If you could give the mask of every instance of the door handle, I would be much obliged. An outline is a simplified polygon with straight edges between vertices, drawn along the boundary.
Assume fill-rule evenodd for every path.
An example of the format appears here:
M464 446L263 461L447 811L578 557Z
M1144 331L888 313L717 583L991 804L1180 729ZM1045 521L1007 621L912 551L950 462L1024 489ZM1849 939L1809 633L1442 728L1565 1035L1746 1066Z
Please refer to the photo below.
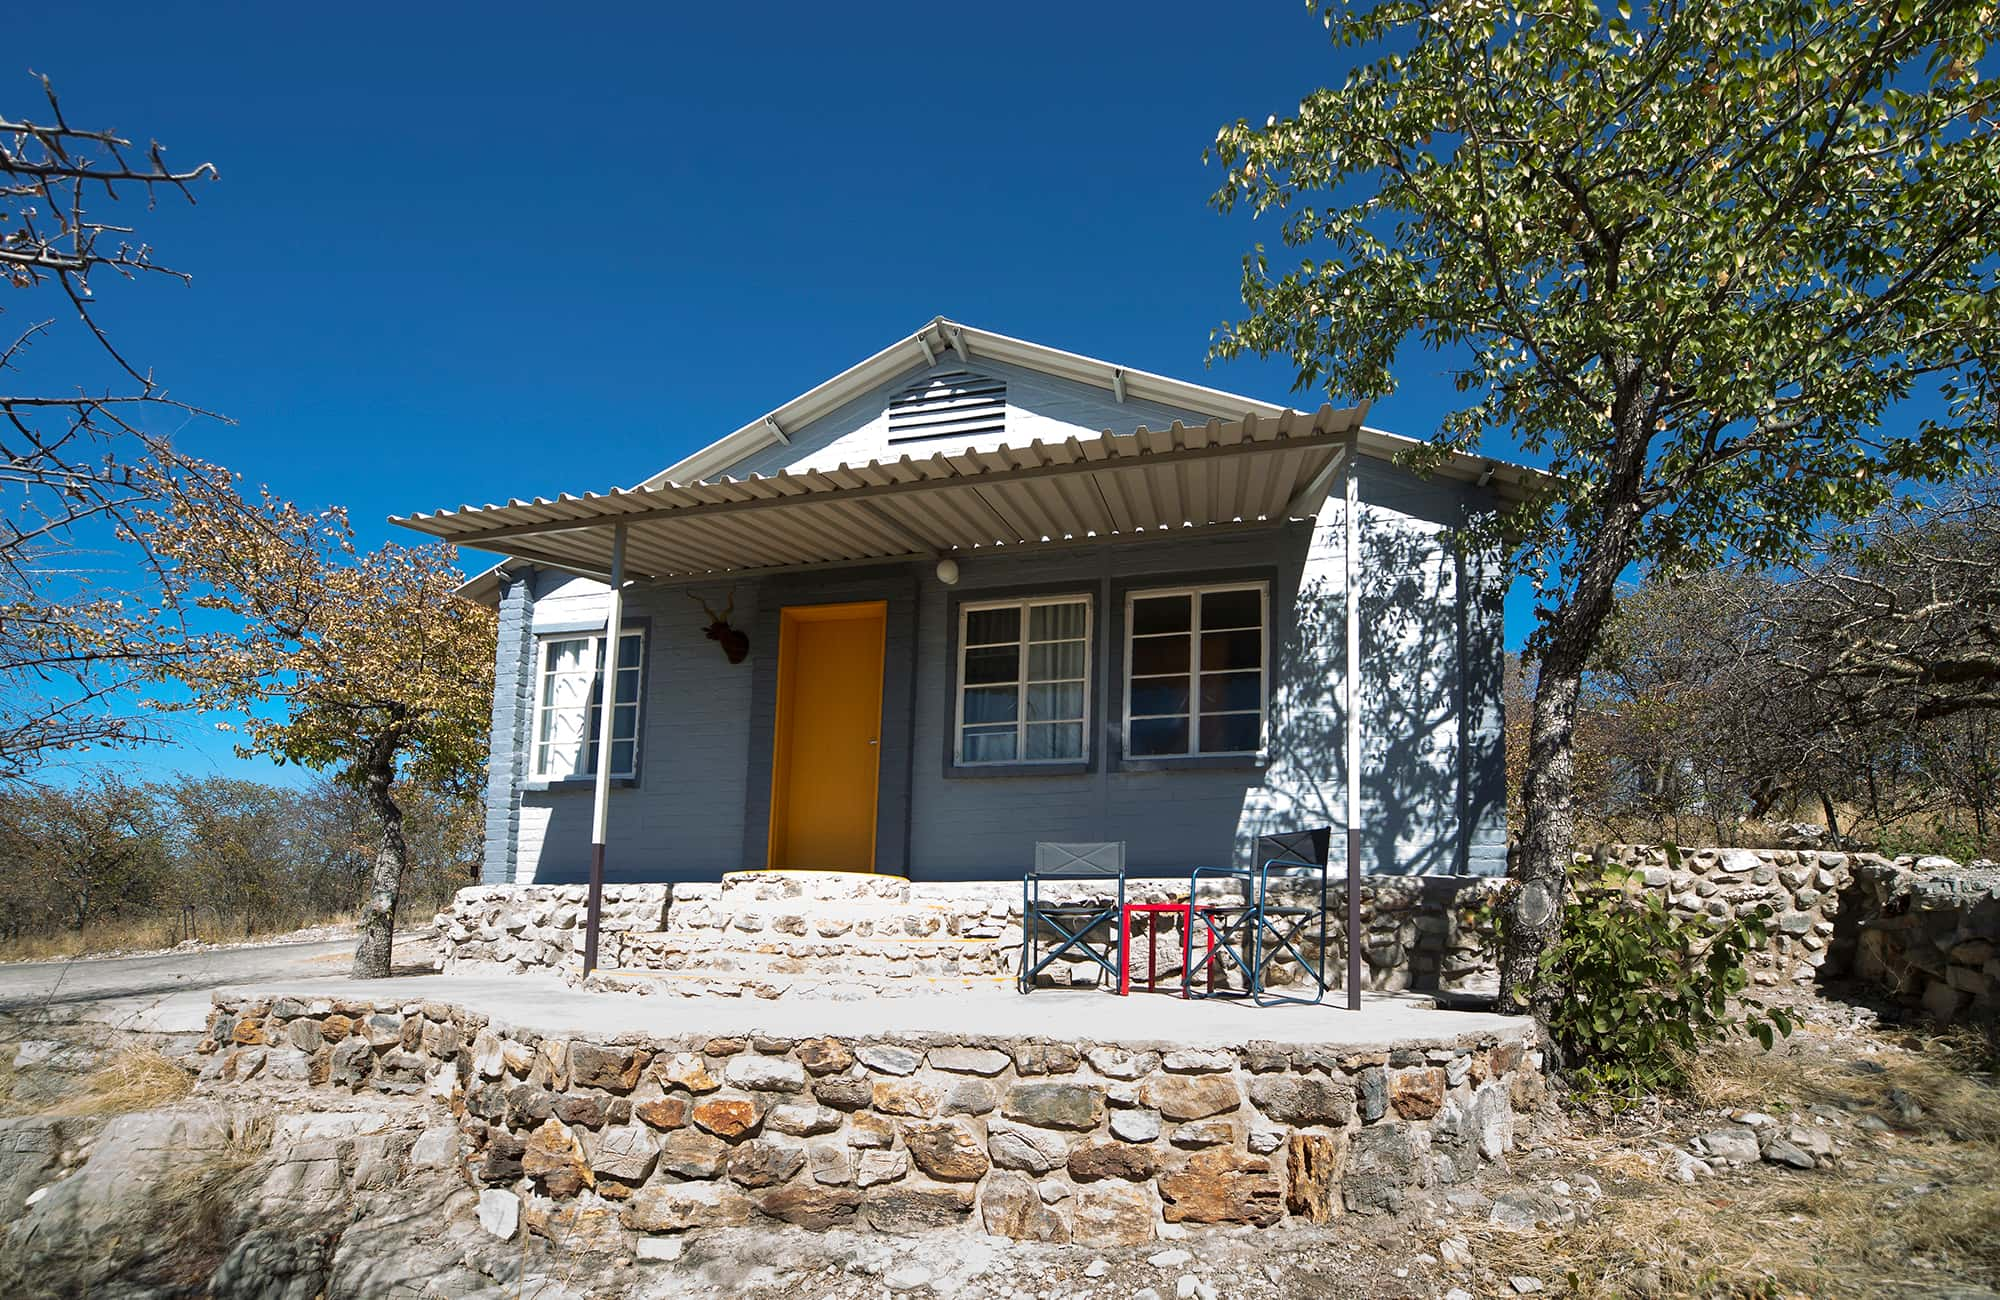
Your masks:
M867 743L871 746L875 746L879 745L879 738L872 738Z

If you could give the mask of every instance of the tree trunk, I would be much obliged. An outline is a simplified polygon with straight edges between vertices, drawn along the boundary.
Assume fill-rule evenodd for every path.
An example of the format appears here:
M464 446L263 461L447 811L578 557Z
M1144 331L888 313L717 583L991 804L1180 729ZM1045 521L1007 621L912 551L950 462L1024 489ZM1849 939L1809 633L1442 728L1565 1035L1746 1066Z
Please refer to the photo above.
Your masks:
M380 824L381 836L362 905L358 928L358 939L351 975L355 980L386 978L391 975L394 931L394 917L401 882L408 865L408 850L403 831L403 814L391 791L394 774L394 750L378 746L366 772L365 791Z
M1523 789L1524 822L1499 967L1500 983L1499 1010L1510 1013L1525 1009L1515 994L1531 992L1539 955L1557 935L1576 834L1574 802L1575 773L1574 754L1576 711L1586 652L1566 637L1551 646L1540 665L1530 727L1529 754Z

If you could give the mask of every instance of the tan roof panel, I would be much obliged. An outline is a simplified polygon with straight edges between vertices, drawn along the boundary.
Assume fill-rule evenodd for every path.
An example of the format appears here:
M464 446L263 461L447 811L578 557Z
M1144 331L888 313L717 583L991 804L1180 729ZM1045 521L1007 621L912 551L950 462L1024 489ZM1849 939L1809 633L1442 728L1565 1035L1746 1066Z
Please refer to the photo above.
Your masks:
M1361 410L1326 407L1313 414L1293 411L1052 442L932 454L735 480L677 483L418 514L393 521L449 542L588 573L608 571L614 525L627 529L627 571L635 578L687 578L876 558L889 559L1225 524L1279 523L1291 513L1312 513L1320 502L1294 500L1310 487L1323 496L1335 457L1361 433Z

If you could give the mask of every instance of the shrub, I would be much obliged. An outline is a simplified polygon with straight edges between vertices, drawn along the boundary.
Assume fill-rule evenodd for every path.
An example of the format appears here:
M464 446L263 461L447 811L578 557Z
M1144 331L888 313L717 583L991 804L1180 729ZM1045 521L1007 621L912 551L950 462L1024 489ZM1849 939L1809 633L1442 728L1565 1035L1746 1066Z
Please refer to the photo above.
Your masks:
M1682 919L1669 912L1657 892L1640 888L1631 877L1613 870L1598 883L1576 885L1566 901L1560 938L1541 955L1531 1000L1540 1007L1566 1072L1582 1091L1634 1096L1656 1090L1679 1090L1686 1082L1685 1063L1702 1045L1742 1033L1769 1049L1777 1036L1790 1034L1794 1021L1786 1010L1742 995L1749 981L1744 965L1746 956L1765 942L1770 909L1760 905L1752 915L1724 920Z

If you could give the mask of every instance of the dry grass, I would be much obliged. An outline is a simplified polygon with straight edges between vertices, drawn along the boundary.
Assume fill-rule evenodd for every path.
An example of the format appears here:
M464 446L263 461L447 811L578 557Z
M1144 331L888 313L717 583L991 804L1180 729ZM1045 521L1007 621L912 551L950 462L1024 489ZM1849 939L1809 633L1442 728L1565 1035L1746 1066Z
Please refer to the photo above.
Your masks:
M1686 1185L1666 1178L1648 1155L1585 1126L1560 1152L1598 1177L1609 1193L1588 1221L1566 1229L1529 1233L1482 1232L1474 1253L1501 1277L1517 1273L1541 1276L1553 1290L1583 1295L1816 1296L1907 1297L1939 1294L1953 1284L2000 1284L2000 1095L1976 1039L1909 1039L1807 1028L1787 1052L1767 1056L1753 1047L1730 1046L1704 1054L1692 1076L1695 1104L1705 1110L1750 1107L1782 1115L1817 1104L1855 1115L1871 1111L1895 1123L1899 1101L1914 1101L1925 1113L1905 1131L1873 1134L1851 1126L1838 1129L1842 1166L1804 1173L1763 1166ZM1713 1125L1714 1119L1688 1114L1678 1136Z
M51 961L98 954L153 951L171 948L187 937L176 915L163 915L96 922L80 931L66 930L42 934L23 935L0 941L0 961ZM195 935L204 942L235 943L283 934L300 928L352 923L353 913L338 913L320 917L281 917L249 923L238 917L219 923L211 916L203 915Z
M118 1051L108 1062L86 1077L80 1090L45 1113L82 1116L104 1116L124 1114L164 1106L184 1098L193 1090L193 1080L184 1069L153 1047L130 1047Z

